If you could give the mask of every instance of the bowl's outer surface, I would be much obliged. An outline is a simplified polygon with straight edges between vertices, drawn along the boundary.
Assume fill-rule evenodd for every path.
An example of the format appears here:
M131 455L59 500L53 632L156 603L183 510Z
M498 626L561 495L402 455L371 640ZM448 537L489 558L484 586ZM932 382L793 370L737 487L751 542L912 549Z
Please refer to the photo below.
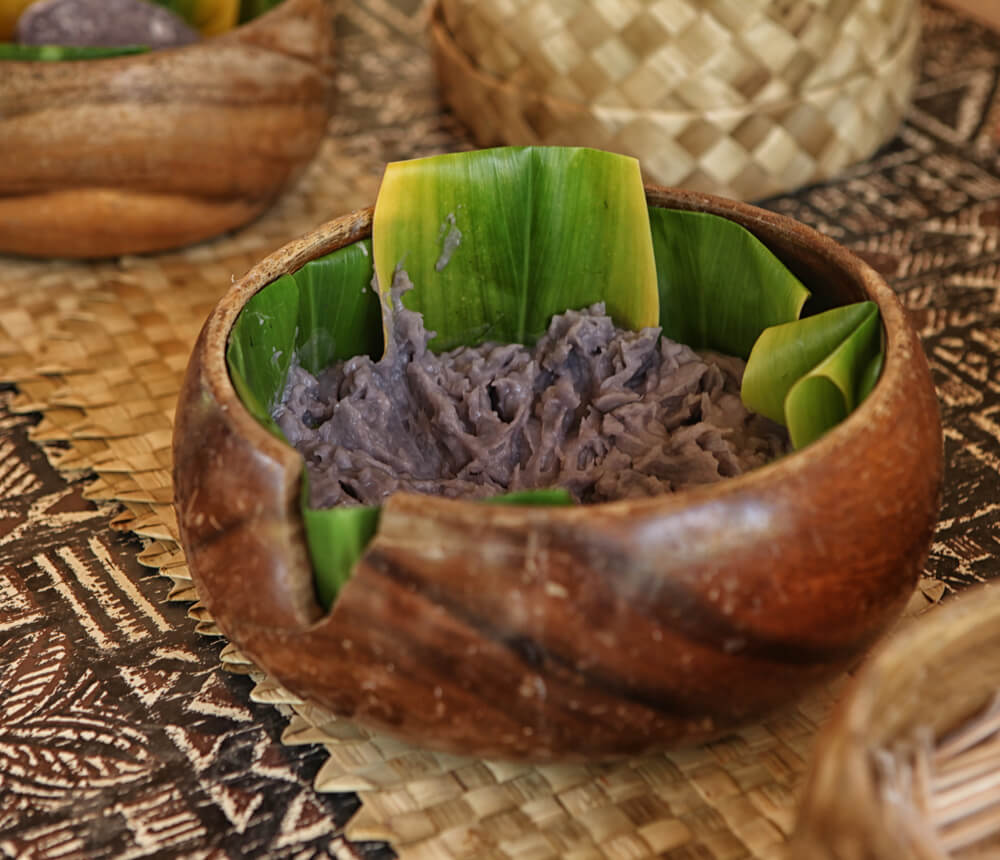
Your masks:
M286 0L270 12L221 36L184 47L103 60L64 62L0 62L0 135L3 157L0 161L0 253L86 258L163 250L195 242L240 226L257 216L306 166L321 142L331 110L334 87L332 10L327 0Z
M887 357L882 377L870 396L848 419L810 447L747 475L705 488L639 501L560 509L490 506L398 493L385 505L378 533L327 617L316 604L298 507L301 461L297 453L264 430L244 409L229 382L224 353L229 330L247 299L275 276L370 232L370 209L335 221L262 261L228 292L208 320L193 353L178 406L175 435L175 489L182 539L199 593L224 632L254 661L294 692L337 713L430 747L484 756L541 760L612 756L703 739L794 699L807 687L847 667L900 614L918 577L936 521L942 467L941 432L934 390L920 344L892 292L872 269L835 243L783 216L706 195L650 187L651 204L719 213L748 227L818 293L836 301L876 300L886 329Z

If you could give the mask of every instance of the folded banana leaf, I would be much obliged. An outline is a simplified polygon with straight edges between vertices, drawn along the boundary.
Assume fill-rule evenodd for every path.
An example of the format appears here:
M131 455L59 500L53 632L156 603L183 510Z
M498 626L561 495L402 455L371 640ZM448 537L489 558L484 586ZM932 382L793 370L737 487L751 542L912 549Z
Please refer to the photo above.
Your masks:
M227 354L234 385L253 415L280 436L269 413L279 399L293 355L310 373L356 354L380 355L392 305L370 289L373 273L383 298L397 269L404 268L416 287L401 298L406 306L423 314L435 351L492 341L531 343L543 332L553 314L603 301L618 326L633 328L660 325L670 338L748 359L742 396L749 407L786 425L796 448L814 441L849 413L876 381L881 361L881 328L876 307L868 301L799 320L809 292L759 240L735 223L712 215L647 208L637 161L623 156L584 149L526 147L465 152L388 165L376 203L372 238L337 251L266 287L249 302L235 325ZM303 493L303 510L320 600L329 607L377 528L379 508L310 509ZM512 504L567 504L569 495L557 489L512 493L488 501Z
M880 321L877 306L872 302L862 302L832 309L818 315L771 327L763 331L753 347L743 380L742 397L747 407L787 426L794 447L801 448L815 440L846 417L864 398L874 384L881 366L883 351Z

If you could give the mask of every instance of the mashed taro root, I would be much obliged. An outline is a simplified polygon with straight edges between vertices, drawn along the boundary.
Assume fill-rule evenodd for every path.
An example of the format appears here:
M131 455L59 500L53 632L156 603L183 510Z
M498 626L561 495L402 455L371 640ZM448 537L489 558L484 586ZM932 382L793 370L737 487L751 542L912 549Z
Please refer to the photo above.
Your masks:
M456 497L483 497L514 490L563 486L581 503L655 495L738 475L780 456L790 448L784 429L748 411L739 398L743 361L713 354L703 355L661 336L657 327L636 332L617 329L600 304L554 316L545 335L533 347L490 343L437 355L426 348L430 337L419 314L404 309L394 287L392 343L380 361L362 355L338 363L315 376L293 365L274 419L306 460L313 508L350 504L375 505L397 490Z

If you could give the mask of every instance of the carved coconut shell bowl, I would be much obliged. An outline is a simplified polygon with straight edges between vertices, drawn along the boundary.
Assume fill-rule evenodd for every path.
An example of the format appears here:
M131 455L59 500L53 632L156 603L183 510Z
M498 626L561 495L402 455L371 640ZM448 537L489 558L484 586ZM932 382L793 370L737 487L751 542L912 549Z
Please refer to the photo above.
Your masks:
M754 233L824 302L841 304L870 298L879 306L886 339L886 364L873 392L847 419L812 445L746 475L706 487L644 500L558 508L489 505L402 493L388 499L375 536L327 615L316 600L300 510L301 458L251 416L232 387L225 359L226 340L243 305L262 287L310 260L370 235L372 211L360 211L330 222L261 261L228 290L208 319L195 346L179 400L174 441L176 503L183 542L198 592L227 637L291 692L360 723L434 749L491 757L540 761L620 756L709 738L796 699L805 689L851 666L902 611L918 578L936 520L942 464L941 433L934 391L919 341L890 288L870 267L831 240L785 217L752 206L694 193L647 186L649 205L712 213L734 220Z
M181 247L234 229L257 217L312 159L322 139L331 109L334 82L332 13L326 0L286 0L271 11L225 34L183 47L107 59L57 62L0 61L0 253L53 257L95 258Z

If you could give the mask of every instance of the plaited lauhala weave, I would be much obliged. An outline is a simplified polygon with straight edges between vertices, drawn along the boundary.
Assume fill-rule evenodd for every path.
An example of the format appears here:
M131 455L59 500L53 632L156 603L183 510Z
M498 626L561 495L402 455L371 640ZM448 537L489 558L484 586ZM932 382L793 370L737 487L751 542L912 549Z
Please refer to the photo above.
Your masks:
M906 109L914 80L920 18L915 0L610 0L564 2L524 0L441 0L432 35L444 98L472 129L479 145L581 143L637 156L649 180L744 199L760 198L822 179L865 157L893 135Z
M284 742L325 744L330 756L315 780L318 791L359 791L364 805L346 828L351 839L387 839L403 857L638 858L669 852L672 858L778 858L794 817L795 792L818 726L824 721L842 681L816 692L795 707L712 745L608 765L534 767L456 758L411 748L308 706L257 672L233 646L225 647L224 664L259 680L253 698L279 706L290 716ZM92 498L124 503L114 525L147 539L141 560L173 580L172 600L193 601L197 597L179 545L170 486L170 442L175 398L193 341L206 314L233 278L274 247L326 219L374 200L380 160L352 137L349 121L341 136L332 136L301 183L260 221L240 233L178 253L91 265L0 260L0 357L4 378L18 383L17 410L45 413L33 436L62 471L97 473L87 492ZM415 100L405 87L380 104L422 135L423 146L445 145L427 88ZM430 75L422 59L388 46L389 66L412 76ZM367 9L353 16L358 28L385 45L387 33ZM204 609L195 604L190 612L206 635L219 633ZM381 2L369 5L402 30L408 25ZM941 593L931 581L912 606L922 608ZM383 133L380 157L394 157L392 135Z

